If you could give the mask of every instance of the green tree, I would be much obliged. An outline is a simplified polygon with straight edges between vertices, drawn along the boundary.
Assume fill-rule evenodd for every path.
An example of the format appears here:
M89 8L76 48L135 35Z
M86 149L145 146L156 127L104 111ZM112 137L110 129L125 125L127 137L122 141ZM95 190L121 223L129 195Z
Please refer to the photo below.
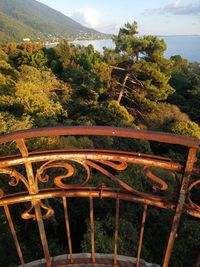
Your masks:
M169 124L175 122L185 122L190 121L189 116L185 113L181 112L180 108L178 106L167 103L161 103L163 102L159 103L158 103L153 111L147 114L144 119L145 125L147 125L148 129L155 130L163 131L167 131L168 129Z
M29 58L29 64L36 68L40 69L42 68L46 68L47 66L48 59L47 56L43 50L40 50L32 54Z
M191 121L183 122L179 121L181 122L175 122L169 125L169 130L173 133L195 137L200 139L200 126L196 123Z
M141 37L137 35L138 31L136 21L132 24L128 23L122 28L121 28L118 35L113 39L116 45L115 52L121 55L121 60L115 61L113 68L113 75L118 81L118 86L114 89L119 92L118 97L118 102L121 102L133 112L133 114L141 115L153 109L158 101L166 100L168 96L174 92L174 89L169 85L170 73L170 68L172 64L171 60L164 59L164 52L166 49L166 45L164 41L154 36L145 36Z
M40 71L33 67L27 66L22 66L20 69L20 78L16 85L16 101L22 104L24 108L24 112L31 115L39 124L43 125L44 123L48 125L48 118L55 120L60 116L66 114L66 109L65 111L59 101L59 98L55 91L59 89L62 90L62 85L50 71Z
M0 115L0 134L22 130L29 129L33 127L33 124L30 116L26 114L24 114L20 117L16 117L8 112L1 112Z
M200 99L200 66L198 62L190 63L186 60L182 58L179 56L175 56L171 58L173 59L174 65L172 69L172 76L169 82L176 90L175 95L170 97L169 100L170 102L179 106L181 110L185 112L190 115L191 119L197 122L198 123L200 123L200 113L199 109Z
M0 60L8 61L8 56L1 48L0 51Z

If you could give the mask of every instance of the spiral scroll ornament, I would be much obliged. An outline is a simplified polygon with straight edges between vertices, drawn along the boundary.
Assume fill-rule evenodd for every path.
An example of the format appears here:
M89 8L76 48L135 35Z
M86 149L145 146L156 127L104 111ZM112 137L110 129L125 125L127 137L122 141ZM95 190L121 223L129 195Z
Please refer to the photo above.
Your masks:
M197 204L193 202L192 197L192 192L191 192L193 188L194 188L198 185L200 184L200 180L195 180L197 181L192 182L189 187L188 190L189 191L187 200L190 208L191 208L199 212L200 212L200 206Z

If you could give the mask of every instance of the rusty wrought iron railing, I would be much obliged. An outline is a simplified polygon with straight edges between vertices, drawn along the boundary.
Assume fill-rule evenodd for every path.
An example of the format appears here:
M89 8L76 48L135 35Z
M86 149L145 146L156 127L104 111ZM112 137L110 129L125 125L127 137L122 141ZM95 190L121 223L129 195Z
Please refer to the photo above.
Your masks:
M74 197L82 197L89 198L89 202L91 233L91 253L90 264L98 264L99 262L96 257L94 227L95 229L94 211L93 198L109 198L116 199L116 208L113 259L110 264L114 266L120 265L118 259L117 253L118 249L118 238L120 202L122 200L139 203L143 205L143 211L137 256L135 266L140 267L140 260L146 219L149 205L174 211L174 215L162 266L168 267L181 216L184 213L195 217L200 218L200 206L194 203L191 196L191 190L200 183L198 177L200 174L200 168L195 165L197 153L200 147L200 140L171 134L156 132L106 127L78 127L67 127L47 128L27 130L8 134L0 137L0 145L3 146L8 143L15 143L21 154L5 156L0 157L0 173L3 178L9 176L9 186L15 186L20 183L24 187L23 191L11 193L0 190L0 204L4 209L14 241L21 265L26 266L10 212L10 206L14 204L23 203L30 203L30 208L22 213L21 217L24 219L35 219L38 226L46 264L47 267L54 266L64 266L81 264L80 258L78 262L73 256L68 208L68 199ZM187 150L187 155L185 159L181 161L171 159L159 156L114 150L80 149L66 150L62 149L39 151L28 151L27 144L31 139L36 139L42 137L51 137L53 136L106 136L135 139L140 139L180 146ZM49 251L44 224L44 220L54 215L54 210L43 201L52 198L58 198L62 199L66 226L66 231L68 243L68 258L63 265L52 265L51 257ZM154 184L154 188L158 189L156 194L138 191L116 175L116 171L123 173L127 168L129 164L136 164L142 166L145 174ZM180 182L174 190L169 190L167 194L158 194L161 192L167 192L168 186L167 182L153 173L154 167L169 171L174 178L177 174L181 176ZM109 187L105 184L100 182L98 186L92 186L91 173L93 169L99 172L117 185L114 187ZM69 178L74 176L75 170L74 163L79 165L85 170L86 176L85 180L76 184L68 182ZM52 177L46 175L46 171L50 169L64 169L65 173L52 176ZM191 182L190 178L193 173L197 178ZM49 180L51 183L52 187L48 187ZM47 184L45 188L40 184ZM23 166L25 171L19 171L23 169Z

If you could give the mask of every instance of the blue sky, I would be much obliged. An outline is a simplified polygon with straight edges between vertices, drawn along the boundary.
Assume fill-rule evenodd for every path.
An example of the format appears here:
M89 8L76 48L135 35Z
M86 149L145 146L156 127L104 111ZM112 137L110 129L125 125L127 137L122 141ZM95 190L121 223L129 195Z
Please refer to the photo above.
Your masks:
M133 22L134 20L138 22L139 30L140 34L174 35L179 34L200 34L200 0L37 0L61 12L88 27L90 27L106 33L117 33L120 27L121 27L127 22Z

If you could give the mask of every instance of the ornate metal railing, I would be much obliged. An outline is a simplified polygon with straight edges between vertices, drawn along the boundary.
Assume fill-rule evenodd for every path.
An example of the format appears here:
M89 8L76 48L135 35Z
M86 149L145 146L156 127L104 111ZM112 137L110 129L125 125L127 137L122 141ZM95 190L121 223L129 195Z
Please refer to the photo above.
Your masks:
M37 222L47 267L52 266L43 220L54 215L54 210L43 200L54 198L58 198L62 199L63 203L67 237L68 241L69 256L64 264L55 266L67 266L72 264L80 264L80 260L77 262L73 255L70 231L70 226L67 203L68 198L77 197L84 197L89 198L90 219L91 231L91 264L97 264L95 249L95 245L94 226L95 228L93 198L111 198L116 199L116 209L113 257L113 261L112 265L117 266L119 263L117 254L118 246L119 213L121 200L140 203L143 205L143 211L137 256L135 266L140 267L140 261L147 210L149 205L174 211L174 215L162 266L168 267L172 250L182 213L200 218L200 206L194 203L191 196L192 189L200 183L198 179L200 172L200 168L194 165L196 161L196 156L200 146L200 140L181 136L164 133L117 128L103 127L60 127L56 128L47 128L22 131L8 134L0 137L0 144L5 147L9 143L11 148L15 142L20 154L0 157L0 173L3 179L9 175L9 185L13 187L20 185L20 191L11 193L0 190L0 204L4 209L14 241L21 265L25 266L22 250L18 241L17 236L9 207L14 204L23 203L29 203L30 207L21 214L22 219L35 219ZM114 150L80 149L66 150L62 149L39 151L29 151L27 145L32 139L36 140L41 137L64 136L70 136L110 136L114 138L139 139L162 143L172 144L175 148L177 145L188 151L187 156L180 161L169 158L132 152ZM150 192L142 192L137 190L131 185L127 183L116 175L117 171L123 174L130 164L136 164L142 166L146 177L152 181L154 191ZM92 185L91 174L93 170L99 172L113 182L116 186L110 187L100 181L98 185ZM169 189L168 183L162 178L157 176L154 172L154 167L166 170L171 178L176 180L174 188ZM83 181L79 179L77 183L70 182L74 176L77 164L84 169L85 177ZM54 170L53 174L47 175L48 170ZM196 178L191 181L190 176L194 174ZM61 169L66 171L60 173Z

